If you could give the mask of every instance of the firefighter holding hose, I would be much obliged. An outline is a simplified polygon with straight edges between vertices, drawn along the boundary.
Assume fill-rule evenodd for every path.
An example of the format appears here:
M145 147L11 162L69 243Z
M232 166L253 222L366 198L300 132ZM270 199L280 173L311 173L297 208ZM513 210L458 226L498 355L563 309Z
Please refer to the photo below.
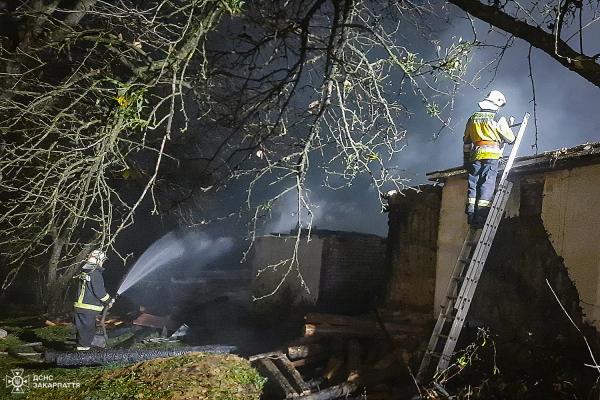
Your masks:
M74 304L74 322L77 332L77 345L76 350L81 351L90 350L96 331L96 317L103 311L104 307L110 308L114 303L114 299L105 291L104 280L102 274L104 270L102 266L107 258L105 253L100 250L94 250L89 255L87 260L82 268L82 272L77 277L80 281L78 288L76 301Z

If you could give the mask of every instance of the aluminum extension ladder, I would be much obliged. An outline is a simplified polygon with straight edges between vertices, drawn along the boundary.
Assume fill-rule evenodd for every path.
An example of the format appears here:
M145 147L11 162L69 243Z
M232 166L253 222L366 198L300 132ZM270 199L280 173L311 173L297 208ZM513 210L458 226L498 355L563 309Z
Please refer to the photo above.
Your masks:
M490 212L482 229L470 228L464 241L453 271L446 294L441 306L441 310L421 363L417 376L417 381L423 383L433 375L431 369L433 360L438 358L436 373L446 370L450 364L454 351L480 277L497 230L502 218L513 184L506 179L513 164L529 118L529 113L526 113L520 125L519 131L505 167L492 203Z

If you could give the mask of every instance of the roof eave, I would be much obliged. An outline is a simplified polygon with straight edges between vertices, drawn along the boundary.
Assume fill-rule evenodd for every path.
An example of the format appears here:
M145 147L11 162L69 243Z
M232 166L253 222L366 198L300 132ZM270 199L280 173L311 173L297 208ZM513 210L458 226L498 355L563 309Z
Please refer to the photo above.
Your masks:
M513 173L538 172L561 169L583 165L596 164L600 163L600 143L594 143L592 144L584 144L568 149L565 148L547 152L537 155L526 156L517 158L514 163L513 168ZM466 175L467 170L463 167L455 167L446 170L429 172L425 176L431 181L444 181L449 178ZM504 170L501 167L500 171Z

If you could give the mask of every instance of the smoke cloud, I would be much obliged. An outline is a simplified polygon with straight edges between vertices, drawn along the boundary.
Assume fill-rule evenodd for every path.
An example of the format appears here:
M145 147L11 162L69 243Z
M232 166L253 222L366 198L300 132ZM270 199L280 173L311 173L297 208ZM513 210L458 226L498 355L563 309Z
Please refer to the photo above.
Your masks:
M544 53L534 48L531 53L531 63L536 94L537 114L533 114L533 97L528 58L529 44L517 39L503 56L497 71L488 68L474 86L464 85L456 96L450 126L437 135L441 127L438 120L427 115L418 100L408 101L406 105L415 114L404 124L407 129L407 147L395 157L392 164L404 173L410 185L428 183L425 173L459 166L462 162L462 137L465 124L471 113L477 110L477 102L484 98L491 89L501 90L506 95L508 102L500 113L520 120L525 112L530 112L532 116L519 151L518 157L535 154L537 144L538 153L600 140L600 119L598 113L600 89L564 67ZM387 216L380 211L378 195L369 184L368 180L358 180L349 190L333 191L323 189L313 194L313 201L317 204L315 221L319 228L336 229L382 234L387 233ZM470 41L473 35L470 22L463 18L454 18L442 36L442 43L447 43L454 38L461 37ZM490 50L476 49L469 69L472 73L486 66L496 55ZM290 217L290 211L295 208L286 201L279 206L275 227L295 227L295 219ZM480 40L485 37L488 42L504 45L507 38L490 30L488 25L476 21L475 26ZM600 35L589 34L585 44L587 48L600 48ZM534 120L537 120L537 139Z

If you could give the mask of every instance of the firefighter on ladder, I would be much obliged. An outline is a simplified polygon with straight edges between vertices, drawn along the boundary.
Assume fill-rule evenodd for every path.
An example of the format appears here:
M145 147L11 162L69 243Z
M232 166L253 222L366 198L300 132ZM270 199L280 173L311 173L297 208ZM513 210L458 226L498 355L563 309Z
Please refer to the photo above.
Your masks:
M74 305L74 322L77 332L77 351L90 350L96 331L96 319L104 307L112 307L114 301L105 289L102 273L104 269L102 266L107 258L104 252L100 250L95 250L90 253L86 262L83 266L81 274L75 277L80 280L77 295L77 299Z
M473 228L482 228L489 213L495 189L499 160L502 156L502 143L514 143L515 137L506 118L496 119L496 112L507 103L505 97L500 91L492 90L484 100L478 103L479 111L474 113L467 122L464 134L464 145L463 152L464 164L468 174L468 185L466 211L468 222Z

